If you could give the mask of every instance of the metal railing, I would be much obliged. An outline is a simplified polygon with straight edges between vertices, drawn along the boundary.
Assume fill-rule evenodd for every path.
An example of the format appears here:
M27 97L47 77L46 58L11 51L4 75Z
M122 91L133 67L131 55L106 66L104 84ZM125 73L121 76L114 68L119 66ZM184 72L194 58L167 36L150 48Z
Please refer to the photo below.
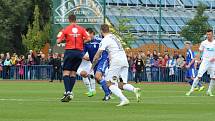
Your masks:
M62 80L62 68L56 69L54 69L52 65L30 65L32 66L26 65L22 65L24 66L1 66L0 73L0 79L7 80ZM81 77L77 76L77 79L79 80L83 79Z
M62 68L61 68L57 70L52 67L54 66L48 65L36 65L30 66L24 65L26 66L3 66L1 71L0 69L0 78L4 80L62 80ZM130 81L134 81L155 82L186 82L185 78L186 70L187 69L177 68L178 67L170 68L169 68L149 67L145 67L143 71L139 72L132 72L132 70L133 69L129 68L128 79ZM202 81L207 82L209 81L209 76L206 74L205 74L202 79ZM81 80L83 79L79 76L77 76L77 80Z
M182 68L175 67L171 68L165 67L145 67L143 71L139 72L132 72L132 69L129 69L128 80L130 80L138 82L187 82L186 75L186 69ZM209 75L206 73L205 73L202 79L203 82L209 82Z

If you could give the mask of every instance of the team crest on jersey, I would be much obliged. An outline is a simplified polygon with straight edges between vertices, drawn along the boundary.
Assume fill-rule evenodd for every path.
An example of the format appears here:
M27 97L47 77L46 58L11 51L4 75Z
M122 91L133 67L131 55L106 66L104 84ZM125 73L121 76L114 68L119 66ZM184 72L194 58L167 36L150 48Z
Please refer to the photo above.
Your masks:
M78 29L77 28L73 28L72 31L72 32L76 34L78 31Z

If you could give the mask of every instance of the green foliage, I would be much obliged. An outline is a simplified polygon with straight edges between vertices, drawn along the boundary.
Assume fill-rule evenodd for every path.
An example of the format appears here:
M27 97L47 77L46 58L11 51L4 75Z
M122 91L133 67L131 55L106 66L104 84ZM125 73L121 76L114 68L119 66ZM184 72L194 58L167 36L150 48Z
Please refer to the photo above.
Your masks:
M27 32L27 29L29 29L29 23L30 25L33 21L33 15L35 4L37 4L41 12L39 20L40 26L40 30L43 29L43 26L50 21L51 11L51 0L0 0L0 30L1 28L0 35L0 42L1 40L0 49L0 53L4 52L9 52L24 53L25 51L23 44L22 44L22 40ZM31 35L30 32L26 37ZM23 42L23 43L27 43L25 42Z
M25 29L26 24L28 20L28 16L30 13L29 8L30 10L31 1L27 0L20 0L16 1L12 0L0 0L0 30L1 28L0 35L0 42L1 40L0 48L0 52L14 52L21 53L23 50L23 48L21 40L21 34Z
M123 47L126 48L131 48L130 46L132 41L136 40L135 39L135 38L131 32L127 30L131 30L133 27L134 26L128 24L132 21L132 19L126 18L121 18L120 20L119 18L119 22L118 26L114 26L114 28L112 28L112 33L113 33L118 37L121 39ZM122 13L124 11L126 11L126 9L122 9L121 12Z
M209 24L207 23L208 17L204 15L204 12L206 8L206 5L200 2L199 3L199 4L197 8L196 9L197 12L194 18L187 23L187 26L183 27L182 31L181 32L181 36L185 38L185 40L188 40L193 42L194 44L199 43L202 41L202 38L205 34L207 29L210 28Z
M47 43L50 38L49 39L50 33L50 28L51 30L50 23L47 23L44 27L42 31L40 28L40 13L38 5L35 6L34 15L34 20L32 25L32 27L30 23L28 27L28 31L26 35L27 36L22 35L23 44L25 45L26 49L30 50L34 50L37 51L41 50L43 46Z

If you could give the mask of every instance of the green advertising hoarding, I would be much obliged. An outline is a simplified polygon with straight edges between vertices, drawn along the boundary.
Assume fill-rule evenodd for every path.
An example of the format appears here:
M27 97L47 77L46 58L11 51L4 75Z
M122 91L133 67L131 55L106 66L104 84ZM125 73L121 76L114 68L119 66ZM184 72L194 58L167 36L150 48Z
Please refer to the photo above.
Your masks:
M104 23L104 16L105 10L104 12L105 4L105 0L52 0L52 11L53 15L52 20L52 47L56 42L56 38L57 34L61 29L69 24L68 17L68 15L73 14L75 14L77 17L77 24L78 24L85 27L93 27L98 26L103 23Z

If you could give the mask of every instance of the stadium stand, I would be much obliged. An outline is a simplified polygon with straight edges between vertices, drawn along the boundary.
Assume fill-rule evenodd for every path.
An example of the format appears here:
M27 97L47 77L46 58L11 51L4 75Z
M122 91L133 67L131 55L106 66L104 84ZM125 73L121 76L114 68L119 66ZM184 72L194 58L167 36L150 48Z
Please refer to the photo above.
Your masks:
M140 47L145 44L158 44L159 22L159 0L107 0L107 16L110 23L115 27L117 27L121 18L129 18L131 21L127 24L133 26L129 31L135 35L136 41L132 42L131 45L132 48L136 48ZM198 0L161 0L162 9L162 13L161 26L162 34L161 43L166 47L176 49L180 49L184 48L183 39L179 34L183 26L185 26L188 21L194 17L195 13L194 7L195 9L198 4ZM205 13L209 18L208 22L214 29L215 21L215 17L213 17L215 10L215 0L199 0L207 5L207 10Z

